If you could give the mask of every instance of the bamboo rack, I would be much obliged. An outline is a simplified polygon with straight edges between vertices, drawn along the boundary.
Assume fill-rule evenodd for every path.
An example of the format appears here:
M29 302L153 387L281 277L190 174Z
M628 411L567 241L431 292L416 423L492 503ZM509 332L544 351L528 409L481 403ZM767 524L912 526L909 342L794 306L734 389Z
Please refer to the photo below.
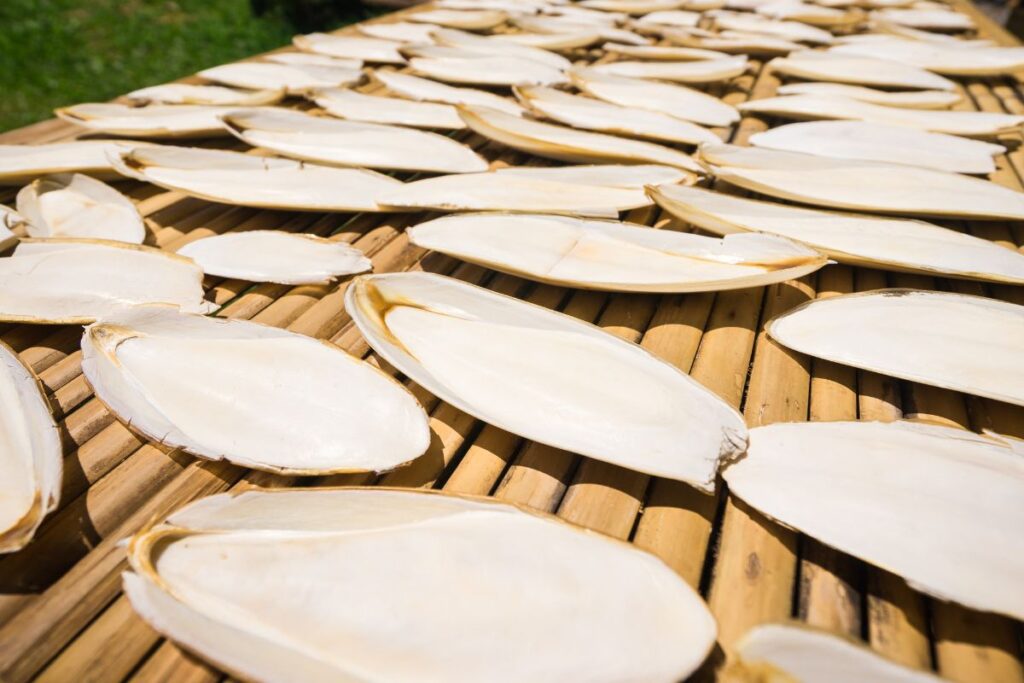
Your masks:
M199 497L226 490L329 484L372 484L439 488L523 503L633 543L660 556L707 599L721 629L718 647L695 679L708 680L736 639L753 624L795 618L864 640L889 658L962 682L1024 683L1020 623L927 598L894 576L777 525L728 494L723 484L714 498L674 481L659 479L527 441L468 416L410 384L429 414L434 437L428 453L410 466L380 477L345 475L314 479L253 473L222 462L209 462L141 440L115 419L93 395L80 370L79 327L0 325L0 335L40 377L56 405L65 443L65 478L60 509L48 518L32 543L19 553L0 558L0 681L114 681L203 683L224 680L223 674L179 650L142 623L120 592L120 574L126 567L122 541L142 526ZM578 317L643 346L687 372L743 412L750 427L782 421L925 418L976 431L988 429L1024 438L1024 409L852 369L789 352L765 337L763 322L807 300L890 286L927 288L984 295L1024 305L1024 289L834 265L805 278L763 288L671 296L598 293L535 284L411 246L402 229L423 219L423 214L302 214L222 206L127 180L117 185L136 201L160 247L172 251L201 237L235 231L271 229L310 233L353 244L372 258L375 272L418 270L442 273ZM208 298L222 306L217 315L261 322L330 341L395 373L372 353L343 310L346 281L334 286L289 286L207 278ZM1017 79L963 81L964 109L1024 114L1024 94ZM710 91L732 103L771 96L779 82L756 62L754 71ZM1 135L1 143L40 143L72 139L82 133L64 122L50 120ZM1024 248L1024 224L960 222L951 226L1018 249ZM1016 134L992 179L1015 189L1024 190L1024 151ZM477 136L458 137L497 165L541 163ZM978 23L981 35L1009 45L1017 42L965 0L949 0ZM628 220L674 229L691 229L651 207L629 213ZM722 136L742 145L750 134L768 128L764 120L747 116ZM415 8L377 19L393 22Z

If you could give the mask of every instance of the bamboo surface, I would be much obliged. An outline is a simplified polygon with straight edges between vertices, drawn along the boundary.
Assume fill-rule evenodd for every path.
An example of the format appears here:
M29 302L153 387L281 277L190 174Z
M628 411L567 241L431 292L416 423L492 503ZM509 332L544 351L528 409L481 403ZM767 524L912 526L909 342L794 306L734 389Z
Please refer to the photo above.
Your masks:
M120 591L120 573L126 568L123 541L142 526L199 497L231 489L328 484L384 484L481 494L526 504L633 543L660 556L706 598L719 624L719 646L695 679L708 680L741 634L755 624L792 618L865 640L885 656L963 682L1023 683L1020 623L933 600L913 590L901 579L777 525L728 494L721 480L717 496L708 496L678 482L655 478L525 440L464 414L407 381L429 414L433 437L429 452L410 466L388 474L298 478L252 472L221 462L209 462L142 440L114 418L92 394L80 368L79 327L0 325L0 335L40 377L58 413L65 443L65 478L60 508L46 519L35 540L21 552L0 558L0 681L214 682L225 676L158 636L136 616ZM354 244L372 259L375 272L418 270L442 273L578 317L642 346L687 372L743 412L750 427L784 421L919 418L977 431L988 429L1024 437L1024 409L848 368L787 351L764 335L765 321L807 300L890 286L910 286L985 295L1024 305L1024 289L833 265L799 280L749 290L681 295L609 294L535 284L411 246L402 229L424 219L425 214L301 214L217 205L130 180L116 185L136 201L159 247L172 251L204 236L256 229L278 229L319 235ZM216 315L260 322L325 339L396 374L368 348L343 309L346 281L330 286L289 286L207 277L208 298L222 306ZM1024 95L1016 79L963 80L964 109L1024 113ZM731 102L772 96L779 81L757 63L751 73L707 90ZM0 136L0 143L39 143L74 139L81 131L52 119ZM1015 249L1024 248L1024 224L997 222L948 224ZM1024 150L1015 134L992 179L1020 191L1024 174ZM498 165L544 163L464 132L456 136ZM1017 42L964 0L951 2L979 22L982 35L1010 45ZM691 228L651 207L630 212L627 219L679 231ZM735 128L716 131L736 143L776 122L746 116ZM203 144L244 148L225 138ZM378 20L394 21L403 11Z

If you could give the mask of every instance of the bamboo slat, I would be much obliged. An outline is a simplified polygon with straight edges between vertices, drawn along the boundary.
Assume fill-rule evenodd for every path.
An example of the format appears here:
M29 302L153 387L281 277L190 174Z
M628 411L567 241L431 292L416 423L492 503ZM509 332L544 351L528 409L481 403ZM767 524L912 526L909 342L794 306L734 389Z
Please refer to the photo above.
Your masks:
M429 452L410 466L382 476L348 475L310 479L270 475L205 461L145 441L120 424L95 397L81 372L80 327L0 326L0 336L37 373L51 395L65 437L65 478L61 505L25 550L0 560L0 681L181 681L203 683L228 679L163 639L137 617L120 591L124 538L189 501L213 493L261 487L355 484L427 487L492 496L552 512L569 521L630 541L660 556L706 598L719 623L719 648L696 678L711 676L738 638L753 624L794 618L863 640L887 657L961 681L1024 682L1020 656L1020 623L933 600L908 587L906 582L772 522L728 493L721 480L718 495L537 444L476 420L407 382L427 411L433 436ZM298 214L217 205L128 180L117 185L136 202L151 231L150 243L172 251L205 236L260 229L310 233L353 244L371 258L376 272L415 270L442 273L572 315L639 344L678 367L742 411L751 427L783 421L924 419L976 431L987 429L1024 437L1024 409L855 370L790 352L765 336L765 321L809 299L890 286L910 286L974 293L1024 304L1024 288L928 278L834 265L801 280L748 290L671 296L611 294L538 285L411 246L403 229L425 218L415 214L355 215ZM343 309L347 281L329 286L284 286L210 277L205 282L208 298L221 306L217 315L260 322L327 340L397 376L398 372L373 354ZM964 80L964 110L1022 113L1024 104L1018 79ZM708 91L733 103L772 96L779 82L755 61L749 73ZM0 135L1 143L38 143L74 139L79 132L53 119ZM1002 221L951 225L1013 249L1024 249L1024 225ZM1024 189L1024 150L1016 133L991 179L1018 190ZM545 163L465 132L454 135L498 166ZM1008 46L1017 40L984 18L968 0L948 0L978 21L982 34ZM777 122L746 116L734 128L716 130L723 138L743 145L749 135ZM630 212L629 220L674 230L692 229L652 208ZM243 145L221 139L214 145L243 150ZM597 52L575 53L575 59L591 62ZM413 9L379 19L397 21Z

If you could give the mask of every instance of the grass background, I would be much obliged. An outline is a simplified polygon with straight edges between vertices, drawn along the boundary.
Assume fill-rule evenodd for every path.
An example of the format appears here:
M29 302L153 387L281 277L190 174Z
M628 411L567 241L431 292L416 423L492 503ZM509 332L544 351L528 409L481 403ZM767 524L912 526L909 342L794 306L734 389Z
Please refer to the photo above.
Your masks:
M255 18L248 0L0 0L0 129L4 131L51 117L53 108L87 101L105 101L139 87L157 84L183 77L203 68L235 60L287 44L296 31L325 30L358 20L364 14L357 2L321 2L310 26L310 12L296 12L296 7L311 0L272 0L268 12Z

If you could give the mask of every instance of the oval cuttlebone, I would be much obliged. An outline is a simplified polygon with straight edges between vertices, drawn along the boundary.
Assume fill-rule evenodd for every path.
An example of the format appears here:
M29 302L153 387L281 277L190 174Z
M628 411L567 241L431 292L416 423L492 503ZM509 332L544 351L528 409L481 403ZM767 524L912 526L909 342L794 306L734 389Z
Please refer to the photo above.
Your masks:
M739 106L740 112L761 113L793 119L824 119L853 120L886 125L899 126L938 133L975 137L994 137L1001 134L1018 130L1024 123L1024 116L991 112L927 110L878 105L842 97L810 95L790 95L743 102Z
M686 678L704 661L716 638L716 622L701 597L657 557L622 541L569 524L555 517L495 500L429 491L375 488L269 490L211 496L181 509L161 525L134 536L128 555L134 572L124 573L124 589L134 609L156 630L238 678L269 683L346 681L544 683L567 681L668 683Z
M293 43L299 50L335 57L360 60L371 63L396 64L404 64L406 60L399 51L402 43L390 40L357 36L343 36L320 33L305 34L293 37Z
M643 189L650 184L655 186L670 183L683 183L693 178L689 173L678 168L658 165L641 165L607 164L605 165L585 165L545 167L541 166L523 166L499 168L493 172L498 175L512 175L568 183L625 188Z
M37 324L85 324L136 304L164 304L177 307L186 312L208 313L217 307L203 299L203 271L191 260L159 249L113 241L73 239L23 239L10 257L0 258L0 320Z
M1018 619L1024 616L1024 595L1017 588L1024 569L1024 544L1018 532L1024 522L1024 446L1022 442L992 434L983 436L955 428L924 423L902 422L822 422L778 424L752 429L747 456L723 471L731 492L769 517L837 549L905 578L912 587L944 600Z
M653 163L672 166L698 174L704 173L704 169L688 155L671 148L647 142L627 139L614 136L577 130L567 127L532 121L487 108L459 106L460 115L470 129L483 136L519 150L545 157L564 161L585 163L594 162Z
M386 87L390 92L410 100L454 105L463 104L488 107L521 117L523 110L514 100L481 90L455 87L425 78L389 70L376 70L371 77Z
M575 95L551 88L532 86L521 86L513 90L522 103L533 111L557 122L582 130L589 130L633 137L638 137L672 143L695 145L721 142L720 138L711 131L696 124L663 113L636 108L624 107L593 98Z
M0 554L15 552L29 543L46 515L57 507L61 492L63 452L60 435L41 384L11 348L0 341L0 478L4 492L0 499Z
M856 9L841 9L791 0L777 0L761 4L754 10L757 14L777 20L795 21L828 29L839 29L848 28L860 23L865 19L864 13Z
M221 86L178 83L169 83L136 90L125 96L130 100L148 103L247 106L272 105L280 101L285 95L284 89L240 90Z
M609 42L603 45L602 49L607 52L624 56L639 60L664 61L694 61L728 59L729 55L723 52L696 48L668 46L640 46Z
M71 172L78 172L105 180L118 178L119 174L112 167L108 156L122 150L145 144L131 141L90 140L34 145L0 145L0 185L21 185L44 175Z
M434 26L406 21L387 23L369 23L365 22L356 24L357 30L367 37L402 43L411 43L430 44L434 42L432 34L436 29Z
M748 143L753 146L837 158L898 163L964 174L989 174L996 170L994 157L1007 151L1003 146L951 135L927 132L903 127L857 121L817 121L783 125L751 136Z
M100 400L122 421L152 440L205 458L273 472L305 475L390 470L421 456L430 442L430 432L425 411L406 388L376 368L352 356L332 344L292 332L247 321L183 314L164 307L135 307L105 317L86 328L82 340L82 371Z
M412 272L358 277L346 292L346 309L367 341L380 355L427 390L464 412L525 438L648 474L684 481L706 492L713 491L718 465L741 454L746 446L746 430L741 416L717 396L684 373L638 346L572 317L440 275Z
M652 12L678 9L685 4L685 0L583 0L577 4L583 8L634 15L645 15Z
M312 95L314 102L325 111L333 116L345 119L364 122L436 129L453 130L464 129L465 125L453 105L417 101L363 94L349 89L326 89L315 91Z
M697 156L709 166L717 178L751 191L807 204L860 211L929 216L1024 220L1024 194L987 180L923 168L896 164L830 158L758 148L719 145L700 147Z
M699 23L702 15L700 11L693 11L681 9L675 10L664 10L648 13L634 20L633 27L639 30L648 30L656 32L665 27L684 28L696 27Z
M600 33L596 31L578 30L573 32L555 33L527 32L498 34L492 37L496 40L513 43L517 45L555 51L568 51L588 47L602 40Z
M826 256L782 237L752 234L734 235L721 239L631 224L544 215L498 214L465 214L442 217L407 229L411 243L507 273L550 284L607 291L672 293L737 289L760 286L801 277L826 265Z
M968 30L976 28L973 20L963 13L947 10L910 9L893 8L880 10L872 13L872 19L887 22L918 29L927 29L953 31Z
M666 211L691 224L716 234L726 235L738 232L758 232L778 235L802 242L826 254L841 263L900 271L1024 285L1024 254L970 234L915 220L830 212L741 198L733 195L692 187L664 186L649 189L650 196Z
M767 65L777 74L811 80L893 88L913 88L925 90L956 90L956 84L948 79L926 70L901 63L866 57L823 52L803 51L792 53L788 56L774 59Z
M797 622L763 624L750 629L735 645L736 658L721 671L721 680L725 683L738 683L742 681L789 680L805 683L861 683L866 680L875 683L941 683L945 680L928 671L911 668L886 658L861 642Z
M718 10L707 13L719 30L730 31L736 31L748 34L763 34L789 41L817 44L831 44L834 40L833 34L824 29L795 21L783 21L770 19L753 14L722 10Z
M534 61L520 58L467 51L467 57L439 57L435 58L417 57L411 59L409 65L414 74L451 83L505 87L522 84L552 85L566 83L567 79L563 71Z
M513 17L512 22L522 30L537 33L556 34L591 32L597 33L601 40L638 45L652 44L652 40L627 29L620 28L612 24L593 23L562 17L546 16L523 16Z
M0 205L0 252L4 252L9 248L17 243L19 239L18 235L11 231L11 227L16 227L25 222L24 218L8 207Z
M178 138L219 136L227 134L219 118L227 112L238 111L239 107L199 105L152 105L140 107L111 103L89 103L76 105L55 110L55 114L63 120L91 131L121 136L148 138Z
M331 67L339 69L358 70L363 68L364 64L361 59L336 57L315 53L296 51L278 52L260 56L262 61L272 63L294 66L306 67L310 66Z
M307 284L328 284L339 277L372 270L372 264L361 251L346 243L322 238L314 235L296 234L273 230L254 230L210 236L187 244L176 253L194 260L207 274L250 281L300 285Z
M958 92L937 90L890 91L846 84L823 82L795 82L779 86L776 90L776 94L781 96L802 95L846 98L877 105L915 109L934 110L942 110L947 109L960 102L962 98Z
M485 30L492 29L506 22L509 16L505 11L489 9L469 10L447 9L424 10L407 15L408 22L423 23L458 29L471 30Z
M750 56L771 57L805 49L804 45L774 36L731 31L725 31L716 34L700 32L693 30L665 30L662 36L671 44L697 49L713 50L729 54L744 54Z
M740 116L735 107L705 93L684 86L616 76L600 72L590 68L578 68L568 72L573 85L586 94L613 104L658 112L700 124L727 127L739 120Z
M116 190L103 182L82 174L58 174L39 178L23 188L17 195L17 209L26 222L26 231L31 238L93 238L140 244L145 240L147 230L142 218L132 201Z
M830 48L829 53L863 56L903 63L945 75L960 76L997 76L1010 74L1024 69L1024 47L980 47L972 49L954 50L940 44L932 44L921 41L894 37L883 41L837 45Z
M258 156L223 150L162 146L158 147L141 147L124 151L116 163L124 175L207 200L229 204L275 209L310 211L386 211L378 203L379 196L403 185L398 179L364 169L330 167L288 159Z
M380 198L382 204L396 210L486 211L539 212L605 218L618 218L619 212L650 205L651 201L641 188L593 184L526 175L520 176L508 173L478 173L435 177L408 183Z
M458 142L442 135L400 127L319 117L291 110L282 110L271 112L235 112L224 117L224 124L229 131L244 142L294 158L332 165L452 173L476 172L486 170L488 163L474 151Z
M498 39L493 36L482 36L462 31L450 29L438 29L433 34L439 47L458 48L463 50L490 53L495 56L507 57L537 62L557 70L564 70L571 67L572 62L565 57L544 49L520 45Z
M693 84L711 83L729 80L745 73L747 69L747 58L744 54L720 59L676 62L640 61L619 61L596 65L591 68L598 72L633 78L650 79Z
M1024 306L976 296L916 290L881 290L810 302L776 318L768 324L768 332L779 343L802 353L890 376L1024 406L1024 362L1019 351L1024 341Z
M197 75L205 79L236 87L283 90L291 94L302 94L313 89L331 87L343 87L357 84L363 79L363 73L359 68L339 67L314 64L287 64L263 62L239 62L214 67L200 71Z

